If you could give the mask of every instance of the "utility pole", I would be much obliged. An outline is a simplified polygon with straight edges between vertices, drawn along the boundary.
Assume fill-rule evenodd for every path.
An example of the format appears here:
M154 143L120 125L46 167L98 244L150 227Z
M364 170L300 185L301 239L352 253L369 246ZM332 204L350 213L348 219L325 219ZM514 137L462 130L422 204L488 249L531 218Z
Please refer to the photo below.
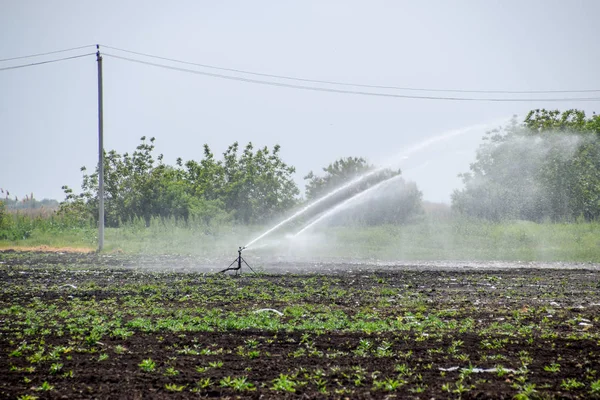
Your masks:
M97 52L98 84L98 137L99 159L98 163L99 185L98 195L99 203L98 234L98 251L102 251L104 246L104 167L103 162L104 158L103 141L103 95L102 72L102 57L99 50L99 46L97 43Z

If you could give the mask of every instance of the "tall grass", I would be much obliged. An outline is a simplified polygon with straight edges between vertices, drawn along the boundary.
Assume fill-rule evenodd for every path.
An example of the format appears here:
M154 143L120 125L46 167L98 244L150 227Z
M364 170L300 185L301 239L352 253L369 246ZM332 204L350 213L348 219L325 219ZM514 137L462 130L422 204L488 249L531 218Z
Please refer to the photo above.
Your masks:
M89 223L76 221L68 217L57 215L56 211L41 208L37 209L12 210L8 212L0 213L0 248L20 246L36 246L43 245L59 247L94 247L97 239L93 226Z
M281 256L299 260L306 259L405 260L480 260L600 262L600 222L554 223L536 223L524 221L492 222L461 217L439 209L435 212L428 211L419 221L411 224L364 227L318 227L313 231L293 239L275 235L257 243L248 250L261 257L275 259ZM107 228L105 232L105 250L137 254L172 254L220 257L234 255L238 246L243 246L270 226L242 226L230 224L208 224L193 220L186 222L169 219L154 219L148 229L141 220L116 228ZM0 228L0 248L26 246L76 247L96 249L97 244L97 228L90 223L77 222L54 214L33 216L18 212L4 215Z
M537 223L522 221L510 221L494 223L457 217L449 221L437 221L425 220L413 225L399 226L384 226L365 228L339 229L329 231L329 248L339 254L347 254L352 257L388 260L496 260L519 261L561 261L600 262L600 222L562 223Z

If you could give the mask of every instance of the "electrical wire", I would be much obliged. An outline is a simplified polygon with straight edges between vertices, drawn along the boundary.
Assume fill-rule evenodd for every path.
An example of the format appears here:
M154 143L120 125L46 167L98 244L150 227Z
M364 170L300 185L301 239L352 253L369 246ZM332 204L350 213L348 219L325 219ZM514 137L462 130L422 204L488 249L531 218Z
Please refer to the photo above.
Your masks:
M600 97L548 98L487 98L428 96L420 96L400 94L361 91L318 87L284 83L226 75L195 70L140 60L108 53L102 53L108 56L127 61L168 69L212 77L258 84L296 89L347 94L415 99L463 101L508 102L549 101L551 102L562 101L600 101ZM600 92L600 89L576 90L555 90L521 91L475 90L434 89L360 84L335 81L309 79L262 73L190 62L138 52L110 46L102 45L107 48L140 56L205 68L272 78L331 85L359 87L375 89L389 89L409 91L435 92L515 94L583 93ZM22 68L51 63L88 56L96 53L88 53L79 55L27 64L5 67L1 67L0 71ZM94 45L83 46L11 58L0 59L0 62L41 56L83 49Z
M212 65L190 62L139 52L124 49L105 45L101 45L102 47L123 52L151 58L211 69L265 77L312 83L326 84L331 85L361 87L365 88L397 90L429 92L443 92L466 93L497 94L540 94L563 93L589 93L600 92L600 89L568 90L545 90L523 91L484 90L441 89L422 88L361 84L336 81L320 80L302 78L255 72L231 68L220 67Z
M107 53L102 53L103 55L126 61L167 69L217 78L250 83L272 86L313 91L370 96L396 98L436 100L465 101L500 102L531 102L535 101L539 102L546 101L550 102L565 101L600 101L600 97L560 98L481 98L459 97L423 96L419 96L388 93L359 91L317 87L308 86L261 80L227 75L195 70L140 60Z
M86 53L88 54L83 54L75 56L66 57L58 59L48 60L34 63L17 65L16 66L2 67L1 66L0 71L2 71L22 68L34 66L51 63L67 60L79 58L88 56L97 54L95 53Z
M66 52L83 49L89 47L96 46L94 45L87 45L83 46L71 48L53 51L49 52L34 54L24 56L14 57L10 58L0 59L0 62L29 58L47 55L55 54L59 53Z

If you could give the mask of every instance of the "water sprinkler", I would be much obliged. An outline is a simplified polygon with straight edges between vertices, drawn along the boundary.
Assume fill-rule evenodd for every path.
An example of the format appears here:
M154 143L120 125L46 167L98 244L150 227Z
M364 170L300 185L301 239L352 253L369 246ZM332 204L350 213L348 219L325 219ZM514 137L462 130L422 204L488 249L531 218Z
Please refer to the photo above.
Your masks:
M240 270L241 272L242 265L242 261L254 274L255 272L250 266L244 259L242 256L242 251L247 247L243 246L245 247L239 247L238 250L238 255L230 265L225 269L219 272L223 273L231 270L236 271L236 276ZM233 265L237 263L236 267Z

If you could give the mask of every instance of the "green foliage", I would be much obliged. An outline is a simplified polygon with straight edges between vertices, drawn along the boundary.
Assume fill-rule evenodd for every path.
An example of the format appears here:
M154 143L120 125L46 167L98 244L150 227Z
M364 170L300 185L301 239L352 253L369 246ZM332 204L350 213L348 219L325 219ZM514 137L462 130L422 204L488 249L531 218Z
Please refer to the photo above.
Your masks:
M164 164L162 155L154 156L154 137L148 141L142 136L142 142L131 155L127 153L121 155L113 150L106 153L104 161L105 203L105 217L107 227L118 227L123 223L141 220L148 226L153 218L200 221L206 225L225 222L232 218L239 222L248 223L261 222L280 214L295 204L299 191L291 176L295 170L282 161L279 154L280 148L277 144L272 151L265 147L255 151L250 142L240 155L238 142L228 147L222 161L217 161L207 145L204 146L204 158L198 162L177 160L176 167ZM89 175L84 172L81 194L75 194L71 188L64 186L66 201L61 204L61 212L75 219L84 220L91 218L97 219L98 209L98 170Z
M580 389L586 386L583 382L579 382L576 378L569 378L565 379L562 379L560 387L568 391Z
M63 243L63 245L72 245L77 242L82 242L88 245L93 239L93 234L90 230L91 226L88 222L77 220L63 214L58 214L54 211L50 211L39 209L32 211L29 209L14 209L8 210L5 206L4 201L0 201L0 240L5 240L13 242L25 240L36 240L43 237L55 239L62 233L64 238L68 237L67 243ZM53 244L43 239L41 244Z
M364 225L378 225L388 223L404 223L422 212L422 194L414 183L405 181L400 177L401 171L397 170L385 169L378 171L363 158L355 157L348 157L339 159L322 169L326 173L322 176L317 176L312 171L303 179L307 180L306 187L306 196L308 200L316 199L364 174L361 180L341 191L329 201L324 202L320 209L324 210L356 195L375 185L382 183L374 196L367 196L341 212L331 219L333 225L359 224Z
M147 372L151 372L155 371L156 367L156 363L150 358L142 360L142 361L139 365L139 366L143 371Z
M8 218L4 201L0 200L0 231L4 230L8 225Z
M272 381L273 385L272 385L271 389L275 391L290 392L295 392L297 383L291 376L284 374L280 374L278 378L277 378Z
M555 221L574 220L581 217L589 221L600 217L600 116L586 117L584 111L570 110L565 112L542 110L534 110L529 113L521 126L514 119L508 126L489 132L485 142L478 150L476 160L471 166L471 171L462 175L465 189L453 193L452 204L454 209L467 214L492 220L509 219L519 219L537 221L548 219Z
M594 395L592 396L600 397L600 380L597 380L590 383L590 394Z

